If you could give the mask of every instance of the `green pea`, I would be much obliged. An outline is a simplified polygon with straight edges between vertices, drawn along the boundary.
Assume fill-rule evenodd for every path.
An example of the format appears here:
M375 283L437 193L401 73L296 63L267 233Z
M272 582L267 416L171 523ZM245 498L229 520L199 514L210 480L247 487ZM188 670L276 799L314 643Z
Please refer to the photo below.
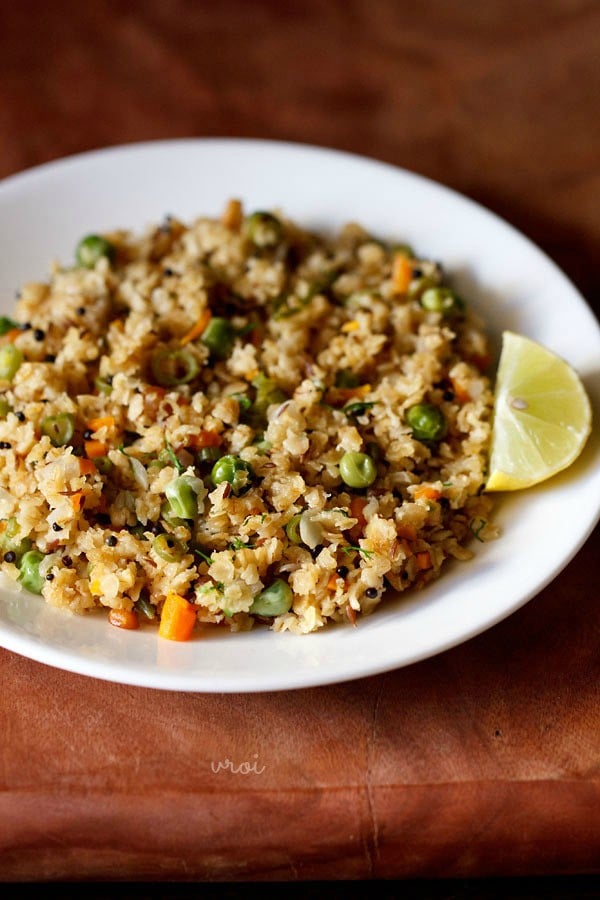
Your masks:
M211 472L211 477L212 481L215 486L223 482L228 482L232 487L233 492L237 495L245 492L250 488L254 475L253 469L250 464L238 457L231 455L225 455L216 462Z
M171 534L163 533L155 538L152 545L153 549L157 555L167 562L177 562L184 556L187 550L185 545Z
M10 318L5 316L0 316L0 337L6 334L10 331L19 328L19 324Z
M447 424L444 416L440 409L430 404L423 403L414 405L408 408L405 413L405 420L412 430L412 435L416 440L423 441L434 441L439 440L445 436L447 432Z
M282 579L276 579L272 584L267 587L256 596L249 610L251 614L267 617L273 617L285 614L291 609L293 598L292 590L286 582Z
M37 594L41 594L44 582L44 578L39 571L40 565L44 558L44 554L36 548L28 551L22 556L19 567L20 571L18 578L19 582L28 590Z
M256 247L265 248L276 246L280 242L283 230L280 220L269 212L260 211L256 211L246 219L245 225L247 237Z
M180 526L187 526L188 524L185 519L175 516L169 501L165 501L161 506L160 515L164 522L173 529Z
M170 387L188 383L196 377L199 371L199 365L195 356L186 349L171 350L164 348L155 353L151 360L151 368L156 381L160 386Z
M340 475L343 481L350 487L357 488L365 488L371 485L375 480L377 476L377 469L373 460L368 454L350 451L344 454L340 461L339 466Z
M6 398L2 397L0 399L0 418L6 418L7 414L11 411L12 408Z
M101 258L105 257L110 261L114 260L115 252L115 247L107 240L103 237L95 234L91 234L83 238L76 247L76 260L79 265L89 269L94 268L96 264Z
M303 543L299 532L300 522L302 517L300 513L291 517L285 527L286 534L288 538L292 543L297 544Z
M46 417L41 421L40 428L42 434L48 436L55 447L66 446L73 437L75 428L75 419L73 415L69 413L62 413L60 414Z
M192 485L188 476L184 475L176 478L167 485L165 489L165 494L169 503L172 512L175 517L186 519L194 519L198 512L198 499L197 494Z
M0 347L0 380L12 381L16 373L24 360L24 356L20 349L10 343Z
M209 322L201 337L201 341L208 347L212 355L219 359L224 359L229 356L233 347L235 339L235 329L228 319L220 317L212 317Z
M460 297L452 290L448 288L438 287L428 287L422 294L420 298L421 306L428 311L438 312L444 315L450 315L464 310L464 303Z

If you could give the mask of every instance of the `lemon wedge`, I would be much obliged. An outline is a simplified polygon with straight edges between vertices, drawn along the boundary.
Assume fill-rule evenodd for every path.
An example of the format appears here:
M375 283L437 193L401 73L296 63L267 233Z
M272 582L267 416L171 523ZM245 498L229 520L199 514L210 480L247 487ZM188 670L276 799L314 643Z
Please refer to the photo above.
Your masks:
M564 360L545 347L522 335L505 330L502 336L502 345L496 379L488 478L485 485L486 491L512 491L527 488L547 479L571 465L582 451L591 431L592 414L589 398L577 372Z

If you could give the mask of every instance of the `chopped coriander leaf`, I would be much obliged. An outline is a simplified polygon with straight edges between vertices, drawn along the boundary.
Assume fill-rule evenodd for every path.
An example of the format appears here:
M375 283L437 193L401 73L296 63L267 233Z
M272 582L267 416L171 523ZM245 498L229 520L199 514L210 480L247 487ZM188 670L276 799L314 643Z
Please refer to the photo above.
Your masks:
M344 553L348 554L352 552L357 552L361 554L368 559L374 555L374 551L371 551L358 546L352 545L341 546L340 548Z

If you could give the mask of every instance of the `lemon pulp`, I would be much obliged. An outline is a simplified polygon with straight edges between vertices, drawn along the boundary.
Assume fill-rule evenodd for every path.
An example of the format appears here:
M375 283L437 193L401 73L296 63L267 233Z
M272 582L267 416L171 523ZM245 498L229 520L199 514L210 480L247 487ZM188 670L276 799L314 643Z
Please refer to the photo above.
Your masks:
M502 336L502 345L496 379L488 479L485 485L486 491L508 491L527 488L547 479L572 464L581 452L591 431L592 418L590 401L577 372L563 359L545 347L522 335L506 330Z

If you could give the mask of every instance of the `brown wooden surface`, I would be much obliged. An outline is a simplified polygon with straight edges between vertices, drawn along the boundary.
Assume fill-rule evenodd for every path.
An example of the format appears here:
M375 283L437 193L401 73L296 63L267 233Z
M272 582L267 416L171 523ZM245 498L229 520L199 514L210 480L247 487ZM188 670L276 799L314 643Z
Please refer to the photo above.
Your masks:
M170 881L436 878L600 872L599 559L597 530L570 565L526 607L490 631L438 657L389 674L322 689L242 696L177 694L114 685L52 669L5 651L0 652L0 879L4 881L91 880ZM322 2L192 2L95 0L81 4L0 1L0 178L63 155L125 142L180 136L250 136L302 141L363 153L428 175L486 204L534 239L566 271L597 311L600 166L600 5L596 2L400 2L369 0ZM261 774L213 770L224 759L255 763Z

